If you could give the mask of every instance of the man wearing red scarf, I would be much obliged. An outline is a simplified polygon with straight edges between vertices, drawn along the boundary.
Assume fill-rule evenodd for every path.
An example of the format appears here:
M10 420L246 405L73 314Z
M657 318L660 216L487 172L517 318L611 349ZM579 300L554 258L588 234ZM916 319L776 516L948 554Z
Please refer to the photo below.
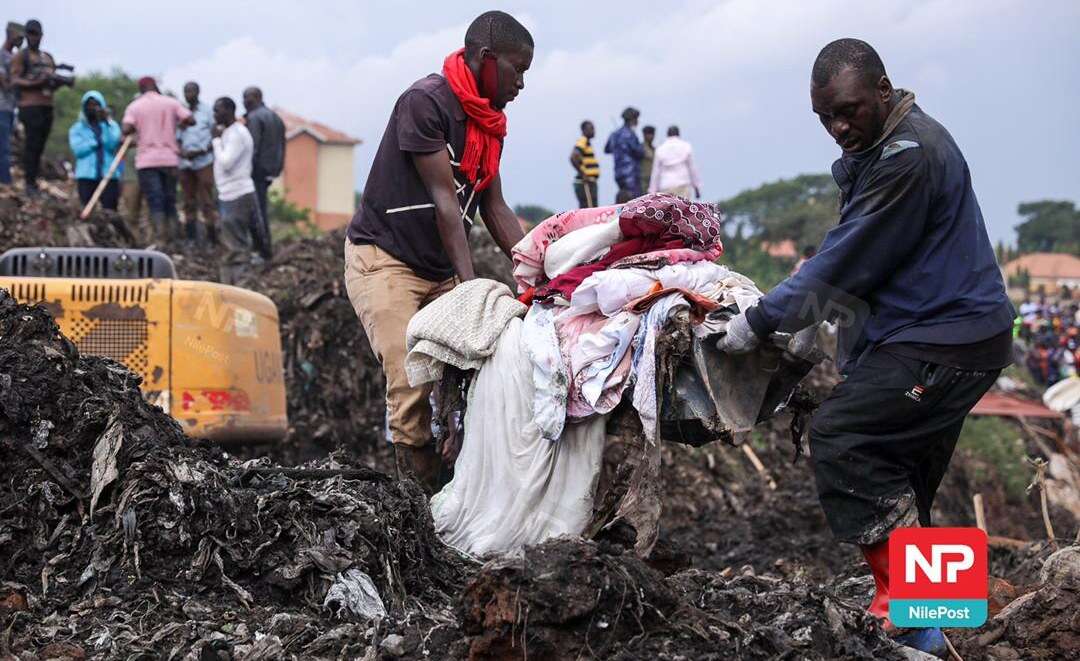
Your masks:
M345 246L345 277L348 294L385 373L388 428L394 446L399 477L413 477L432 492L438 487L442 462L431 442L430 387L410 388L404 370L406 327L416 311L460 282L475 277L467 236L477 213L506 256L523 235L517 218L504 200L499 166L507 125L504 108L524 87L524 75L533 60L533 39L527 30L509 14L490 10L473 21L465 34L464 47L447 55L440 74L432 74L414 83L397 100L376 155L358 209L348 228Z

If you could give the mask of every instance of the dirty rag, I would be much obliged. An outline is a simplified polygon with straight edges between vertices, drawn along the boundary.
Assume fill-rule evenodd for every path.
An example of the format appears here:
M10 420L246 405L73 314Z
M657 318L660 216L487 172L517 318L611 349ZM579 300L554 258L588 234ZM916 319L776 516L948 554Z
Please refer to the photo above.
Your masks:
M444 365L451 365L463 370L477 370L488 356L492 355L499 337L511 319L523 316L527 308L516 300L507 285L492 280L476 279L461 284L420 310L411 320L407 328L405 369L411 386L438 380L442 377Z

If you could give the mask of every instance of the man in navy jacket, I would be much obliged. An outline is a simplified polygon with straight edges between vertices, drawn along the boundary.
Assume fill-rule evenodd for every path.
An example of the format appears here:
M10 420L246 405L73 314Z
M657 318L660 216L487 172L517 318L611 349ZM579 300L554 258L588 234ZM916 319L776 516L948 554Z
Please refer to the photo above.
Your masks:
M869 610L894 630L888 618L888 534L897 527L930 525L930 509L956 443L964 418L1012 359L1011 327L1015 312L1007 298L964 157L946 129L916 106L913 93L893 88L878 54L866 42L843 38L824 47L813 66L811 90L812 109L844 153L831 169L841 192L840 222L826 236L819 251L794 274L730 322L718 346L731 354L750 351L775 332L793 333L825 317L837 322L840 334L837 361L844 378L817 412L810 429L810 446L819 496L830 527L839 540L860 545L874 573L878 590ZM945 647L938 629L905 631L906 643L936 653Z

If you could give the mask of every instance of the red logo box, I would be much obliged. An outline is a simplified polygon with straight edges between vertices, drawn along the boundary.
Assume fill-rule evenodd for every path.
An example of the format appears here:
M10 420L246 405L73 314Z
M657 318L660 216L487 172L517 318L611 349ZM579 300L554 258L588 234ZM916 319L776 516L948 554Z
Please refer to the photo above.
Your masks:
M977 528L917 528L896 528L889 537L889 591L891 599L986 599L988 590L987 536L985 532Z

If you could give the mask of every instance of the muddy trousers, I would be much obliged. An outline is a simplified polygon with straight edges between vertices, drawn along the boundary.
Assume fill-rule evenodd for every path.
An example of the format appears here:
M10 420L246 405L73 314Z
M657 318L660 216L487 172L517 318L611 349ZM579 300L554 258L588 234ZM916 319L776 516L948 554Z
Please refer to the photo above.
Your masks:
M965 417L995 381L1000 371L965 371L890 353L879 348L863 358L847 379L837 385L813 417L810 429L810 450L819 498L831 530L840 541L868 546L884 540L893 529L917 524L929 526L931 507L954 450Z
M436 282L419 277L408 266L374 245L356 245L345 239L345 281L349 298L364 328L371 347L383 369L386 379L386 401L389 431L393 443L417 447L427 446L431 440L430 384L418 387L410 387L403 367L406 353L406 332L409 321L418 310L454 287L457 278Z

